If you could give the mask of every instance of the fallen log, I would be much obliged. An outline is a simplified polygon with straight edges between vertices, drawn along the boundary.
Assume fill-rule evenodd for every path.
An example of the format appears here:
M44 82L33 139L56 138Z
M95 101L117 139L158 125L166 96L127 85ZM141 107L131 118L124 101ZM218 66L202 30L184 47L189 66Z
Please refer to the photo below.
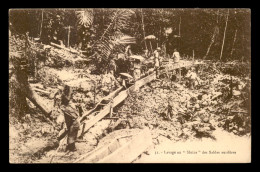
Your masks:
M52 42L50 43L53 47L54 46L58 48L63 49L72 53L77 54L84 56L85 55L80 54L82 53L76 50L71 48L67 48L63 46L56 44Z
M23 70L20 70L16 72L17 80L19 84L19 89L20 89L22 94L27 98L38 108L43 112L45 116L49 117L51 112L51 109L48 108L43 102L44 102L43 98L38 95L33 89L30 85L28 81L28 79L27 72Z
M52 110L47 107L43 102L44 102L43 98L41 97L36 93L35 94L35 90L34 92L33 90L29 85L23 89L23 91L27 98L37 107L43 112L45 116L49 117Z
M32 88L32 90L43 93L49 96L50 92L36 88Z

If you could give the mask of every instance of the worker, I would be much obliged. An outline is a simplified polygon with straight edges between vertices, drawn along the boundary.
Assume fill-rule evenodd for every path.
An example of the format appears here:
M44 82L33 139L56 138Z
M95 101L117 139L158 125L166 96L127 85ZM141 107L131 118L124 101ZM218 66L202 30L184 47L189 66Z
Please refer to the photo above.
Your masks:
M134 64L134 70L133 74L134 78L135 81L139 79L141 76L141 61L137 59L135 59Z
M169 118L171 120L173 116L173 108L171 102L170 104L170 99L168 99L167 113L168 120Z
M157 48L154 52L154 67L156 72L156 76L157 80L159 77L159 73L160 63L161 65L160 60L160 55L161 49L162 48L158 47Z
M127 77L123 75L121 75L117 78L117 82L121 84L121 87L122 85L124 89L127 89L129 85L129 81Z
M149 52L146 48L146 50L144 50L144 56L147 60L149 57Z
M133 55L132 54L131 47L131 45L128 45L125 50L125 55L126 59L130 57L129 56Z
M72 95L71 87L67 85L65 85L63 91L61 98L61 105L60 107L62 111L64 114L65 121L68 131L67 143L67 147L66 150L71 151L76 151L75 141L76 141L80 125L78 118L79 116L77 112L76 108L74 108L70 101L71 99L71 93Z
M189 70L186 76L186 79L187 77L189 81L187 82L189 83L187 83L190 89L194 89L194 88L196 85L196 79L199 84L199 81L197 75L195 71L195 68L193 67L192 66L191 70Z
M181 70L179 66L180 56L180 55L176 48L175 47L174 52L172 56L174 62L177 66L176 65L177 69L177 77L179 81L181 78Z
M175 47L174 52L172 56L172 58L173 58L175 63L178 63L180 60L180 55L176 48Z
M154 57L157 57L159 60L159 64L161 67L162 60L162 56L161 55L162 51L160 47L156 47L158 48L154 51Z
M156 77L158 80L159 76L159 66L160 68L159 62L159 58L158 57L154 57L154 69L156 72Z

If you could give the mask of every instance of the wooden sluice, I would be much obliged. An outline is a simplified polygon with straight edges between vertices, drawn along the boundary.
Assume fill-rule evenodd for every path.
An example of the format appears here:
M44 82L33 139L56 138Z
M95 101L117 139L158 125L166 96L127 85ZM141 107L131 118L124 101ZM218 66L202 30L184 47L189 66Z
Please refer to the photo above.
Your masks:
M153 72L152 73L138 80L131 86L125 90L122 90L122 88L120 88L108 95L105 104L100 105L102 101L93 109L87 112L82 119L81 122L85 121L83 120L86 115L90 115L95 112L97 108L102 106L103 107L97 114L93 119L84 122L85 124L84 130L86 131L92 127L94 125L100 120L110 113L111 106L114 107L115 107L125 100L131 92L136 91L141 87L152 81L156 79L156 74L157 73ZM202 64L200 63L194 63L191 61L181 61L180 63L176 64L169 64L165 66L166 70L171 71L181 68L186 67L190 67L197 64ZM101 99L104 100L106 99Z
M73 163L107 163L116 162L127 163L131 162L150 146L152 145L152 139L150 131L146 128L136 135L130 135L124 137L130 137L130 140L123 144L119 140L123 138L116 138L106 145L95 149L89 153L85 154ZM94 108L86 113L82 116L80 121L82 125L84 125L82 133L85 133L99 121L109 114L111 110L111 106L115 107L124 101L132 92L137 91L141 87L150 82L156 79L156 73L154 70L153 72L136 81L133 85L123 91L123 87L121 87L102 99ZM176 64L168 64L164 66L164 69L171 71L185 67L190 67L197 64L203 64L201 63L195 63L185 61L187 62L183 62ZM86 116L96 114L93 118L89 120L85 120Z

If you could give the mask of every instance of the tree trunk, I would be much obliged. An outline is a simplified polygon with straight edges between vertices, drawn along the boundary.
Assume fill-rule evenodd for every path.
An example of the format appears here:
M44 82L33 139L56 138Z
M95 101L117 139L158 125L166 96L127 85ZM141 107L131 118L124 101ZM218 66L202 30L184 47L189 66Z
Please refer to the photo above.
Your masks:
M194 62L195 55L194 50L193 48L193 56L192 61Z
M211 41L207 50L206 54L203 59L203 60L207 58L205 57L207 57L209 52L211 48L211 47L215 41L216 37L218 31L216 29L218 29L218 23L219 13L219 9L217 13L217 18L216 23L217 23L215 28L214 27L214 32L212 36Z
M207 57L211 47L214 42L214 41L215 40L211 41L208 48L205 56L204 56L203 60L207 58L205 57Z
M39 36L41 39L42 30L43 18L43 11L42 9L41 20L40 32L40 36Z
M68 26L68 41L67 45L68 43L67 47L69 48L70 35L70 26Z
M217 32L218 28L217 25L214 29L214 32L212 36L211 41L207 50L206 54L203 58L203 60L207 58L205 57L207 57L209 52L211 48L211 47L215 41L216 37L218 30Z
M142 21L142 25L144 37L144 41L146 50L147 50L147 46L145 38L145 33L144 20L142 9L141 10L141 15Z
M237 33L237 29L236 29L234 37L234 40L232 46L231 55L230 55L232 59L232 55L234 50L234 46L236 39Z
M180 16L179 28L179 36L181 36L181 30L180 32L181 22L181 18Z
M22 94L22 92L20 88L18 87L18 83L17 78L15 72L9 81L10 85L9 90L9 110L10 116L12 116L18 118L18 119L22 117L27 113L28 107L26 100L26 98L24 94Z
M43 102L44 102L43 99L44 98L41 98L36 92L35 94L35 90L34 92L31 87L28 84L28 86L24 91L25 94L28 99L38 108L43 112L45 116L49 116L51 112L51 110L46 106L45 105Z
M162 39L161 41L162 33L162 29L160 25L159 39L158 41L160 46L162 46Z
M223 50L225 39L226 32L228 19L229 15L229 8L228 11L226 22L224 33L222 47L221 49L220 60L222 60L222 56Z
M151 41L149 41L151 49L152 53L153 51L153 50L152 46Z
M219 11L218 9L217 16L217 24L218 24L219 12Z

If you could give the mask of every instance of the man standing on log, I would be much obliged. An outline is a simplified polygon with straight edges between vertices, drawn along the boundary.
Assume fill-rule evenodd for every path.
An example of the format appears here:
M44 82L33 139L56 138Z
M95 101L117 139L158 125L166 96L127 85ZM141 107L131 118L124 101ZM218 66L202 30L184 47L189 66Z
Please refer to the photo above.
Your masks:
M61 97L61 109L64 114L65 121L68 131L67 145L67 149L65 150L72 151L76 151L75 142L77 138L78 131L79 131L80 124L78 120L79 115L77 114L77 110L71 106L70 99L71 101L71 88L67 85L65 85L62 96Z

